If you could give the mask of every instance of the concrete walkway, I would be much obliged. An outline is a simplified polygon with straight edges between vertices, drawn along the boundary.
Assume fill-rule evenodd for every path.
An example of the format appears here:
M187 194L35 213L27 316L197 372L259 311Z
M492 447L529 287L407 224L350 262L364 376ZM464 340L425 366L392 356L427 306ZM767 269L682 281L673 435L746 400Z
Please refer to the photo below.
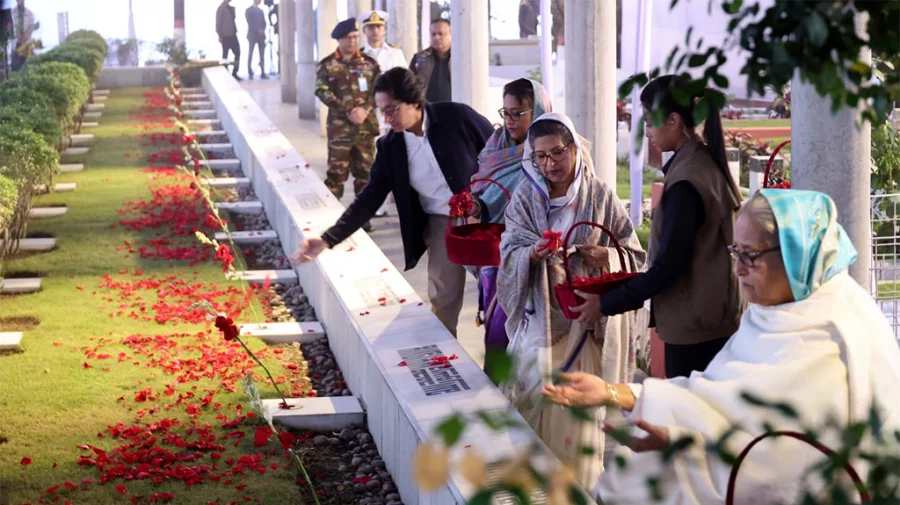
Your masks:
M324 180L327 167L327 149L326 140L322 137L318 120L298 120L296 105L280 103L280 85L277 79L266 81L243 81L242 85L296 149L304 156L319 176ZM476 361L481 364L484 356L483 329L475 326L475 320L477 309L477 283L471 276L467 281L464 307L461 315L458 330L458 338L461 344ZM398 270L403 271L404 266L403 253L398 220L395 207L390 204L388 217L372 219L374 230L370 235ZM424 256L415 269L404 272L404 277L422 298L427 300L427 260ZM342 202L346 207L353 199L352 176L346 187Z

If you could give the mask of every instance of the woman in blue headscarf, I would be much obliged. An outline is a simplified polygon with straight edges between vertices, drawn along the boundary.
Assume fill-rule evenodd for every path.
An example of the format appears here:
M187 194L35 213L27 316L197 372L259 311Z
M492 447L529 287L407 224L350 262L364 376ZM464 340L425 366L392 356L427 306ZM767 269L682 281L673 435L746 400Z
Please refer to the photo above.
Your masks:
M900 399L895 390L900 381L900 351L890 327L871 296L848 276L847 268L858 255L838 222L834 202L824 193L795 190L762 190L743 207L735 226L735 243L729 247L735 259L733 269L751 306L741 319L740 327L704 372L693 372L689 378L648 379L642 384L610 384L590 374L563 374L564 385L546 387L544 392L552 401L568 406L615 405L636 421L635 438L620 453L628 463L625 469L612 468L601 478L596 492L605 503L644 504L652 501L646 478L658 476L664 505L724 504L731 466L707 448L734 427L737 431L726 440L724 449L735 455L770 427L779 430L821 429L830 421L841 427L868 420L871 406L880 408L881 429L891 438L892 431L900 429ZM796 439L770 439L757 446L742 464L735 494L737 503L796 503L797 492L822 485L808 480L810 467L822 459L820 453ZM752 405L741 398L744 392L770 402L783 402L795 408L799 418L788 418L774 410ZM665 465L656 452L682 437L689 437L695 442ZM820 443L836 448L841 445L838 430L819 430ZM853 462L865 479L864 462Z

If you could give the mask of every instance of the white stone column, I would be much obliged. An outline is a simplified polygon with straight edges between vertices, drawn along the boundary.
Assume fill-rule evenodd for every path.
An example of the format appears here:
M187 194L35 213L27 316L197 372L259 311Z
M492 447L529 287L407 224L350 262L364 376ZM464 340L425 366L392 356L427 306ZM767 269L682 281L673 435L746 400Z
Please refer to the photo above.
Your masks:
M430 0L421 0L421 7L419 27L421 40L420 41L420 51L430 47L430 25L432 20L431 17L431 5ZM405 55L407 60L411 61L413 54Z
M616 26L616 1L565 0L566 65L565 94L568 113L579 133L592 143L592 154L597 176L611 188L615 188L616 178Z
M298 105L298 118L303 119L315 119L317 104L314 93L315 89L315 73L316 61L314 52L316 41L316 20L312 5L312 0L294 0L294 8L296 16L296 47L297 75L296 80L297 90L296 101Z
M489 31L488 4L487 0L454 0L451 6L451 31L452 35L451 68L452 101L469 105L483 115L488 115L488 99L487 92L489 81L488 67L489 63Z
M348 17L352 17L358 19L363 15L372 9L372 0L347 0ZM361 48L365 46L367 42L365 31L360 29L359 36L360 34L360 46Z
M415 0L387 0L387 11L389 15L386 38L387 42L397 46L403 51L404 56L408 61L418 50L418 15L417 4Z
M631 218L635 227L641 226L643 219L643 194L643 173L647 157L647 139L638 137L643 130L640 126L643 120L642 109L639 102L640 88L635 85L631 99L631 139L629 152L630 168L630 184ZM636 27L636 36L634 67L634 73L649 70L651 53L650 48L651 38L652 0L638 0L633 3L637 6ZM635 149L640 142L640 150Z
M858 259L850 268L850 275L865 289L870 290L869 280L871 257L870 173L871 137L871 123L858 124L859 110L844 107L832 116L831 109L831 99L820 97L811 84L802 82L798 73L792 81L791 182L793 188L822 191L832 197L837 205L839 221L846 230L858 253ZM867 63L871 63L871 50L866 47L859 59ZM857 19L857 29L865 30L864 20Z
M541 71L542 83L547 92L548 96L555 97L555 85L553 77L552 44L552 18L550 4L550 0L540 0L540 45Z
M337 0L319 0L316 15L316 33L317 59L320 60L332 53L337 49L338 45L336 40L330 36L338 21L337 12ZM319 102L318 110L322 136L326 136L327 107Z
M294 0L280 0L278 7L279 33L279 59L280 69L279 76L281 87L281 99L283 103L297 103L297 62L295 52L295 40L297 17L294 11Z

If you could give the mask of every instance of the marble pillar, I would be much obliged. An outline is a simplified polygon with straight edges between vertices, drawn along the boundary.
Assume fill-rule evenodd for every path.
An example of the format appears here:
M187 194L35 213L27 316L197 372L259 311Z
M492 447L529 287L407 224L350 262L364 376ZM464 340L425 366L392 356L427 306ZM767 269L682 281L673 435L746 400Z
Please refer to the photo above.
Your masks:
M297 90L296 100L298 107L298 118L303 119L315 119L317 104L314 93L315 89L315 73L316 61L315 57L316 31L316 22L311 0L294 0L294 8L296 16L296 56L297 76L296 80Z
M403 51L404 57L409 61L418 50L418 15L417 2L414 0L387 0L387 10L389 17L387 25L387 32L386 41L391 44L397 46Z
M295 41L297 17L294 11L294 0L280 0L278 7L279 31L279 59L280 67L279 76L281 87L281 99L283 103L297 103L297 61L295 51Z
M451 69L452 101L465 103L483 115L491 117L488 110L489 52L489 31L488 2L484 0L455 0L451 5L451 30L452 36Z

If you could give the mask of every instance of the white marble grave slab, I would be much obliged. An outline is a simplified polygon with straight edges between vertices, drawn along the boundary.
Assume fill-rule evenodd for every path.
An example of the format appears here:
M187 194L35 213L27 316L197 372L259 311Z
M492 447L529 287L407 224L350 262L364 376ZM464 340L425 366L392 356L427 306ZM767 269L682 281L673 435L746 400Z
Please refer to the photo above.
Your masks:
M277 233L271 230L265 230L261 231L231 231L231 239L237 244L255 244L278 239ZM215 240L221 243L228 241L228 235L224 232L215 232Z
M83 155L88 153L90 149L89 147L69 147L62 152L62 155L73 156Z
M205 90L201 87L183 87L182 89L181 87L181 92L186 95L191 94L205 94Z
M201 131L192 132L198 137L209 136L215 136L226 135L226 132L223 130L205 130Z
M108 95L104 95L103 94L99 95L93 96L93 101L96 102L104 102L108 99Z
M755 194L758 190L763 188L764 182L764 173L752 171L748 172L749 178L749 188L751 196Z
M190 125L215 126L221 126L221 121L218 119L187 119L185 122Z
M24 238L19 240L18 245L18 250L24 252L43 252L51 250L56 246L56 238ZM5 240L0 240L0 246L1 248Z
M15 351L20 350L20 347L23 334L22 332L0 332L0 351Z
M194 101L198 100L203 101L208 101L208 95L204 93L184 93L183 97L185 101Z
M215 178L211 179L205 178L202 181L204 185L207 185L212 188L233 188L250 186L250 179L243 177L226 177L222 178Z
M280 407L281 399L267 399L262 401L266 419L277 422L294 429L328 432L336 432L352 425L363 425L365 414L358 399L352 396L343 396L339 397L291 398L286 400L291 409L284 409Z
M298 279L296 272L292 270L250 270L248 271L237 271L236 273L238 278L247 282L259 284L264 283L268 278L270 282L276 282L285 284L296 283Z
M241 168L241 161L238 159L214 159L210 160L200 160L200 166L207 166L212 169L231 170L237 170Z
M206 152L219 152L230 151L234 148L231 143L211 143L207 144L199 144L200 149Z
M183 102L182 106L187 109L210 109L214 106L210 101L206 100L192 100Z
M91 121L87 122L82 122L81 125L82 128L91 128L98 127L100 123L96 122Z
M226 210L230 212L241 213L259 213L263 211L262 203L258 201L252 201L250 202L215 202L216 208L220 210Z
M29 219L45 219L59 217L65 215L67 212L67 207L35 207L30 210L29 215Z
M273 323L251 324L239 324L241 335L250 335L255 336L268 343L289 343L293 342L302 343L310 343L324 338L325 334L321 324L317 322L271 322Z
M75 146L76 145L82 145L91 143L94 139L94 134L73 134L69 136L71 140L71 145Z
M189 109L182 112L187 117L195 119L216 119L216 113L214 109L193 110Z
M84 163L74 163L70 164L60 164L59 167L61 173L71 173L84 171L85 167Z
M92 90L92 94L96 96L100 95L104 95L108 96L110 94L110 90L108 89L94 89L96 90Z
M102 117L102 113L100 112L86 112L82 115L83 119L98 119Z
M32 293L40 290L41 286L41 278L19 278L17 279L0 279L0 294L23 294Z
M89 112L96 112L101 111L105 108L105 104L100 103L102 104L88 104L85 109Z
M53 188L54 192L71 192L76 189L77 183L60 183L56 184ZM42 184L34 186L37 193L47 193L47 186Z

